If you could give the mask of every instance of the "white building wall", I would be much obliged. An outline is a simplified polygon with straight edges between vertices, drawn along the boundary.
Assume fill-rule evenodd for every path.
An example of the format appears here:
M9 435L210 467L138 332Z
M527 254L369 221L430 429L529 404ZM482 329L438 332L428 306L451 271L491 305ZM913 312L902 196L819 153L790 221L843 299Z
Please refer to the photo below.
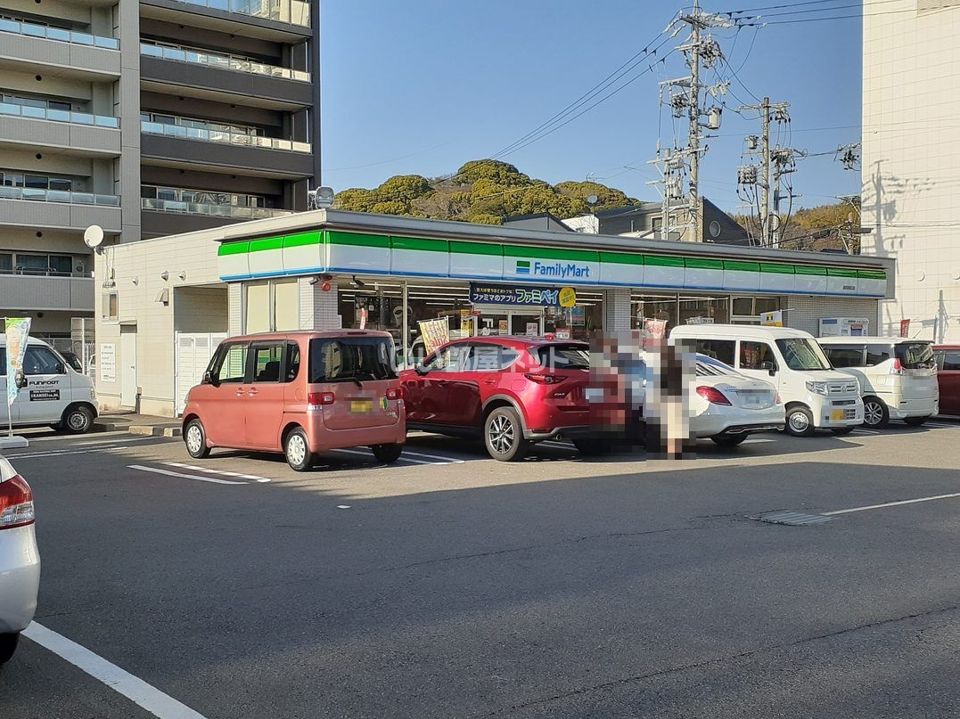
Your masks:
M879 302L873 299L790 296L781 298L781 306L784 311L784 324L788 327L805 331L816 337L819 331L819 320L823 318L843 317L850 318L864 318L870 321L869 330L871 334L886 334L877 330Z
M960 200L960 95L955 91L960 79L960 0L864 0L863 41L863 142L862 175L863 224L874 230L863 238L863 253L897 258L895 299L882 303L880 334L898 334L900 319L911 319L910 335L942 341L960 341Z
M324 292L322 282L311 283L311 278L303 277L298 279L300 298L300 329L308 329L325 330L341 328L342 324L338 306L338 291L336 281L331 281L329 290Z

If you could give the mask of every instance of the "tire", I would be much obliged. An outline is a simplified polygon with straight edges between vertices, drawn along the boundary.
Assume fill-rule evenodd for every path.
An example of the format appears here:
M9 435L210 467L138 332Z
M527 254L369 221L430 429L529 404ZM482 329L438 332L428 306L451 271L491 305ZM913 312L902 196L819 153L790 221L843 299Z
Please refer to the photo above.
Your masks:
M815 430L813 416L810 410L804 406L800 405L796 405L787 409L785 425L785 432L791 436L802 437L811 436Z
M184 443L187 451L190 456L195 459L203 459L209 456L211 450L207 445L205 431L202 422L198 419L192 419L186 426L183 436Z
M907 425L917 427L921 426L931 417L927 416L921 417L911 417L904 420Z
M609 452L612 441L608 443L598 439L574 439L573 444L581 455L587 457L592 457L601 456Z
M500 407L493 410L487 417L484 424L484 442L489 455L496 460L508 462L522 460L527 454L530 443L524 439L522 432L522 425L517 411L511 407Z
M0 665L9 661L13 656L18 645L19 637L19 633L6 633L0 635Z
M63 415L62 426L67 433L74 434L84 434L90 431L93 425L94 419L94 412L88 407L84 405L75 405L68 408Z
M727 448L733 448L738 446L744 442L747 438L747 434L740 434L736 435L718 435L710 438L718 447Z
M395 463L401 456L403 449L403 444L381 444L370 446L375 457L379 462L387 464Z
M864 426L875 429L886 427L889 423L889 412L884 402L878 398L874 397L865 397L863 401L864 405Z
M309 441L305 431L299 427L295 427L286 437L284 443L284 456L289 466L294 470L300 472L309 470L312 465L314 460L314 456L309 447Z
M849 434L856 428L851 426L851 427L834 428L830 431L836 436L844 436Z

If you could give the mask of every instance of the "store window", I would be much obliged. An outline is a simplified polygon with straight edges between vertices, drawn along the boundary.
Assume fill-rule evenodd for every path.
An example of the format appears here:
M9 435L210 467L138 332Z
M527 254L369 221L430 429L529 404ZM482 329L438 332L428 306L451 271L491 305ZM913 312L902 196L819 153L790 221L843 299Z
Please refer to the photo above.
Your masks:
M678 318L678 296L634 295L632 299L632 316L631 325L633 329L643 329L648 320L666 321L666 331L668 332L676 325Z
M735 324L760 324L760 314L781 310L780 297L734 297L731 304L732 308L730 321Z
M101 302L101 316L103 319L114 320L118 320L118 294L115 292L102 293Z
M265 332L270 330L270 287L269 282L245 284L245 333Z
M299 327L299 287L296 279L245 283L244 288L245 295L244 306L244 331L247 333L294 330Z
M724 324L729 322L729 298L725 296L716 298L712 297L704 298L681 296L679 300L679 324Z

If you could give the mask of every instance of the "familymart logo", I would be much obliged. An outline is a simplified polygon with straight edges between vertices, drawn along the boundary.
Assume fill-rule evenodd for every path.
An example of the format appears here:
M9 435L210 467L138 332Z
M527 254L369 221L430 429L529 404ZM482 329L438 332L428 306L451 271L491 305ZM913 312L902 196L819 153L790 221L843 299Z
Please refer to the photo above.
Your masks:
M557 279L580 278L590 278L590 267L572 262L559 262L547 263L536 261L516 260L516 275L531 275Z

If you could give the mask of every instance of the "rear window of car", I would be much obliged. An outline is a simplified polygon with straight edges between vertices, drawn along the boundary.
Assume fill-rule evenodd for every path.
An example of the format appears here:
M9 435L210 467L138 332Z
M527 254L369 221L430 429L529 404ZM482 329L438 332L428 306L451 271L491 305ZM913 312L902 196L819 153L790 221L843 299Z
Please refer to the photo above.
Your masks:
M319 338L310 340L309 363L309 383L316 383L392 379L396 377L393 358L394 349L392 341L388 338L370 337L344 337L342 338Z
M904 369L931 369L935 367L936 363L931 343L918 342L916 343L903 343L895 345L895 352L896 356L900 361Z
M568 369L589 369L590 365L589 354L589 348L581 344L550 344L537 347L532 351L539 364L545 368L561 370Z

